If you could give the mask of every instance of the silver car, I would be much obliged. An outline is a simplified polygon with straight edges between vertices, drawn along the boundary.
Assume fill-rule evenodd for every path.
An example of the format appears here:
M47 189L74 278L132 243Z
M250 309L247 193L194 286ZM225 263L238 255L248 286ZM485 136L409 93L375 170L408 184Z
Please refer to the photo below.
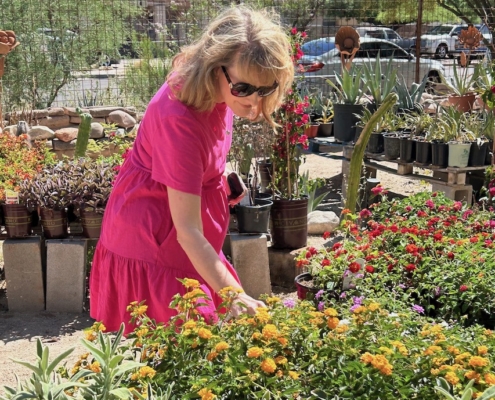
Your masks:
M397 70L397 75L401 80L403 76L409 88L415 80L416 57L414 56L392 42L386 40L371 38L360 38L361 45L353 60L353 65L361 65L370 61L373 65L378 54L384 64L388 63L391 57L393 60L393 65ZM303 56L299 61L300 66L304 67L305 73L299 68L298 74L301 80L300 86L311 90L320 90L324 93L330 93L331 87L324 81L327 79L333 79L336 74L340 74L342 69L341 65L340 52L335 48L327 52L318 56ZM436 83L440 82L440 75L444 73L444 66L438 61L430 59L419 58L419 65L420 71L419 75L420 83L425 76L431 81ZM382 69L385 71L385 64Z

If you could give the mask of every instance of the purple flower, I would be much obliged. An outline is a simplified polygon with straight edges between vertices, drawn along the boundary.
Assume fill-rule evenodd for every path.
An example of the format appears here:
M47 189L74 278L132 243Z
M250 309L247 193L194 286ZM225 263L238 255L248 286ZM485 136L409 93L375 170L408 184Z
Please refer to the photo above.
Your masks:
M339 297L342 298L346 298L347 294L346 296L346 292L342 292Z
M398 287L402 289L406 289L406 286L403 284L399 284Z
M357 278L359 279L364 277L364 274L357 274L356 277Z
M284 306L286 306L288 308L294 308L296 303L295 300L291 298L286 298L288 299L284 299L283 302Z
M319 311L323 311L325 307L325 303L322 301L318 303L318 309Z
M424 308L418 305L413 305L411 309L416 312L420 314L424 314Z
M364 296L358 296L360 297L354 296L352 298L353 304L359 306L360 304L361 306L364 299Z
M358 308L361 307L361 304L356 304L350 307L350 311L353 312Z
M434 293L435 297L439 297L441 293L441 289L440 287L436 287L434 290Z
M320 290L316 293L315 297L317 300L321 298L324 293L324 290Z

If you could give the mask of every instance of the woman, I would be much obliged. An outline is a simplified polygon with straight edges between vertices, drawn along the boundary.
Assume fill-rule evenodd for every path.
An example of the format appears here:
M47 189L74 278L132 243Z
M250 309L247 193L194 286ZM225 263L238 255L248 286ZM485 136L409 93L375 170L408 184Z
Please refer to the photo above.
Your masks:
M221 252L229 221L229 207L240 201L241 197L229 201L225 175L226 158L231 142L233 114L250 119L264 118L273 126L271 115L292 83L294 70L289 53L289 43L283 29L265 14L241 7L227 9L211 23L198 41L187 47L174 59L172 70L165 83L151 101L142 120L133 149L120 171L105 213L101 236L95 253L90 280L91 316L105 325L109 331L118 330L122 322L126 323L126 333L132 329L126 307L133 301L146 301L149 316L159 322L166 322L176 313L169 306L172 296L185 291L178 279L189 278L198 280L212 301L202 308L202 315L210 321L220 300L216 292L225 287L241 288L238 277ZM232 313L236 315L242 312L254 313L263 303L241 292L237 299L246 307L234 307Z

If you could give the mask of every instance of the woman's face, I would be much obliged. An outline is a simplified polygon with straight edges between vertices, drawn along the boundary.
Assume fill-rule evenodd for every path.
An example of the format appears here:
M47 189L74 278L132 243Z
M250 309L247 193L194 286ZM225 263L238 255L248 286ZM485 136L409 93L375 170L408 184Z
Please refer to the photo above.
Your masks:
M229 77L232 84L243 83L247 83L257 87L261 86L255 77L249 76L241 76L237 68L237 63L230 66L225 66L226 73L219 67L217 72L220 89L217 101L219 103L225 102L228 107L231 108L235 115L252 120L256 119L261 111L261 98L257 92L245 97L237 97L232 95L230 86L226 74Z

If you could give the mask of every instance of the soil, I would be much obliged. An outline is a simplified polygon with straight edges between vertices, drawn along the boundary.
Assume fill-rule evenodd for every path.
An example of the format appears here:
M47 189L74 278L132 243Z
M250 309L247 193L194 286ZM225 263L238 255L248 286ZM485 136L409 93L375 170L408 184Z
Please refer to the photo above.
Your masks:
M8 290L5 283L3 272L3 259L0 248L0 395L4 393L3 386L16 386L16 374L23 381L30 377L30 370L16 363L11 359L16 359L31 362L36 361L36 343L38 339L50 349L50 360L70 348L76 348L68 359L67 365L71 366L81 353L86 352L80 341L83 337L83 329L90 327L94 322L89 316L88 311L78 314L73 314L42 312L33 314L8 312L7 298ZM341 210L342 160L342 153L311 153L306 156L306 161L302 166L302 171L308 171L311 178L324 178L327 184L324 190L330 191L329 195L319 208L323 209L332 210L337 213ZM398 195L407 196L418 192L431 190L431 185L407 176L400 176L379 171L377 176L383 187ZM289 289L274 287L273 292L282 297L295 297L295 293ZM309 244L318 246L324 242L321 237L309 237ZM395 163L388 166L395 167Z

